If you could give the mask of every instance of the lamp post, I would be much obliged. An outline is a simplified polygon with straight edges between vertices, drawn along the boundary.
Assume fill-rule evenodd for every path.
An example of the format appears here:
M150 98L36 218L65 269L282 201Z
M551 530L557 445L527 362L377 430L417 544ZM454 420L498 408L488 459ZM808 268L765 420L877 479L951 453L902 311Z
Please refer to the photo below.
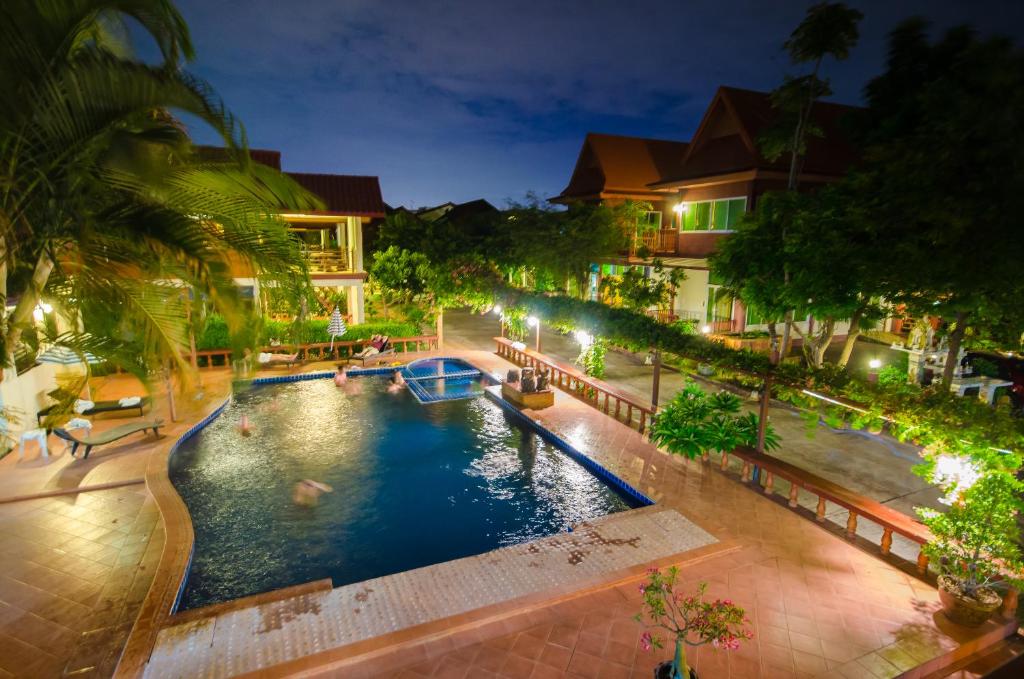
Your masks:
M541 331L540 322L538 318L534 316L530 316L527 320L528 327L535 327L536 329L535 351L539 353L541 352Z
M502 313L502 307L499 305L495 305L492 310L499 316L500 330L500 337L505 338L505 326L504 317Z
M868 376L868 381L872 383L877 383L878 379L878 372L882 365L882 361L877 358L873 358L868 362L869 369Z

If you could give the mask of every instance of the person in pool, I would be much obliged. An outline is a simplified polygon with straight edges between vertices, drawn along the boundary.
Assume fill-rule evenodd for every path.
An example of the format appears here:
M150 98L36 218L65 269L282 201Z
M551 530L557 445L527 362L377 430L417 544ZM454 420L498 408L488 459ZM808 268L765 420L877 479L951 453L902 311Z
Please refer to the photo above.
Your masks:
M298 505L305 506L315 506L318 502L318 498L324 493L333 492L333 488L329 485L309 479L304 479L296 483L293 494L293 502Z
M391 383L388 388L388 391L392 393L399 391L406 385L406 381L402 375L400 370L395 370L391 379Z
M334 377L334 382L337 387L341 388L345 387L348 381L347 370L348 372L348 366L338 366L336 374Z

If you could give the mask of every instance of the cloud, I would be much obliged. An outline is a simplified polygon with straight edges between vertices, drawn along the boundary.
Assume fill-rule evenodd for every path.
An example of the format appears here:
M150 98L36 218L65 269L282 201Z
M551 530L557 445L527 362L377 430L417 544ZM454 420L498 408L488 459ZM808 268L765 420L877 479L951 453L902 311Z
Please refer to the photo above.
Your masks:
M566 183L582 136L590 130L686 139L691 134L716 86L729 84L758 89L772 88L790 67L779 47L810 2L766 3L759 0L673 0L624 2L608 0L489 2L474 0L388 1L178 0L196 40L199 58L193 69L211 81L247 125L253 145L280 148L286 167L297 170L380 174L386 198L394 202L434 203L457 197L483 196L496 200L532 189L551 195ZM1024 3L989 1L933 4L925 0L864 3L863 41L848 64L829 67L839 100L855 101L867 77L883 66L885 33L902 17L916 12L934 15L943 25L969 18L1021 31Z

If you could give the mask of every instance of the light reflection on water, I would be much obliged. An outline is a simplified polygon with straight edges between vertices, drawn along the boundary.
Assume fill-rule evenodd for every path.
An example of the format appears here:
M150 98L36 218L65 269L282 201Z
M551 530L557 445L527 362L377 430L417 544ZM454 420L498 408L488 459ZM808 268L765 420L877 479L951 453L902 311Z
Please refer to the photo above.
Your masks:
M624 499L534 433L509 420L501 408L483 397L421 406L409 392L387 393L385 377L359 378L361 393L353 395L337 389L329 379L260 387L239 395L220 417L181 447L171 462L171 478L189 507L196 533L195 553L182 607L196 607L328 576L336 586L478 553L562 531L568 525L630 507ZM305 477L329 484L335 489L312 508L295 506L290 498L295 483ZM254 435L244 438L236 429L241 415L248 415Z

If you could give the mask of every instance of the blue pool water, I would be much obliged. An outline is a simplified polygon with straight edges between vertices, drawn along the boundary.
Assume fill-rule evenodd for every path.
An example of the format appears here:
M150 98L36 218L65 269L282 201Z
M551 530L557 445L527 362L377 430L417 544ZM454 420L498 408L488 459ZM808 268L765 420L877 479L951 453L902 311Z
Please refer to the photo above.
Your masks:
M475 554L564 531L567 525L630 508L630 502L484 396L422 404L408 389L389 393L387 376L352 377L348 389L338 389L330 378L263 386L239 394L219 418L180 446L171 461L170 477L189 508L195 529L195 553L180 608L191 608L328 577L337 586ZM333 486L314 507L296 506L292 500L294 484L310 478ZM240 416L247 413L254 435L245 438L237 430ZM469 394L480 392L479 378L464 385Z

